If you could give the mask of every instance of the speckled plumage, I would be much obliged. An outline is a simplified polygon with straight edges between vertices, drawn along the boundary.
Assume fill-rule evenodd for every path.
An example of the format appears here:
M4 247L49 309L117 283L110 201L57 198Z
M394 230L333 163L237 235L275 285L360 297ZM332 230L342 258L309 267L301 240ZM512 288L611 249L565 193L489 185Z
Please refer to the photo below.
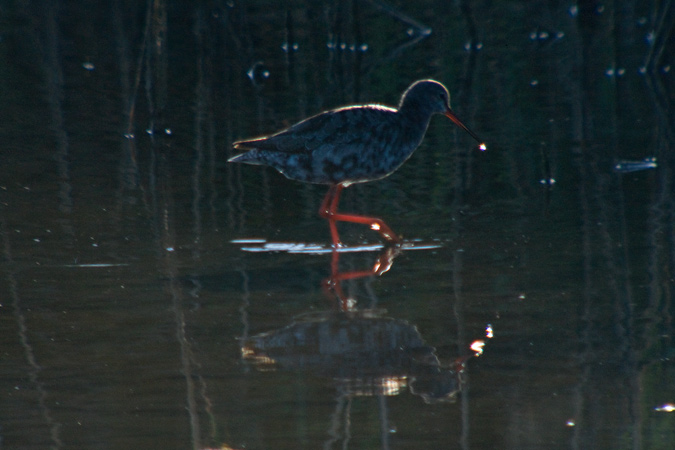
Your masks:
M377 105L352 106L328 111L309 118L273 135L234 143L234 149L249 151L234 157L228 161L272 166L288 178L310 183L347 185L375 180L388 176L402 165L420 144L433 114L450 114L448 90L441 84L431 80L421 80L410 86L403 95L398 109Z
M341 189L351 184L376 180L388 176L402 165L420 144L433 114L444 114L479 142L479 138L462 123L450 109L448 91L442 84L431 80L421 80L412 84L402 96L398 109L377 105L352 106L328 111L309 118L273 135L234 143L234 149L249 151L233 157L228 161L272 166L287 177L298 181L331 185L318 213L329 221L333 243L336 248L340 245L336 221L346 221L368 225L390 242L401 243L400 238L379 218L337 212Z

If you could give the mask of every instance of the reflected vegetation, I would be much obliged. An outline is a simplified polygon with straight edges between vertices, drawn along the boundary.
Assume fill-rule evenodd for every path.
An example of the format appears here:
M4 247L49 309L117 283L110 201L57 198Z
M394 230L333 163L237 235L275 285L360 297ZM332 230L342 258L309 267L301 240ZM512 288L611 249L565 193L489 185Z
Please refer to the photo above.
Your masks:
M653 156L649 158L646 158L641 161L635 161L623 160L619 161L615 164L613 168L615 172L622 173L627 173L639 171L648 169L652 169L658 167L656 160Z
M672 448L675 389L674 299L675 233L674 2L477 2L355 0L347 2L208 1L199 3L119 0L106 3L20 1L3 4L0 26L0 137L0 344L0 444L8 448L339 448L616 448ZM408 84L427 77L451 86L454 110L490 143L490 152L472 152L466 135L448 123L434 122L418 152L392 176L365 186L352 186L341 206L358 214L375 211L408 237L399 248L372 244L372 231L341 223L340 236L352 246L333 246L316 211L324 188L290 182L271 170L249 171L228 163L235 140L269 133L328 109L375 100L393 105Z

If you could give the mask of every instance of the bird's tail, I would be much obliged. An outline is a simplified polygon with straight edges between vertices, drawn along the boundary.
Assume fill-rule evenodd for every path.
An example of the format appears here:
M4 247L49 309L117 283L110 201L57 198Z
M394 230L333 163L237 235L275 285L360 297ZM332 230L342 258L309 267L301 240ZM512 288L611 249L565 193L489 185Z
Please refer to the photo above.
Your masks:
M259 150L254 149L243 153L239 154L228 159L228 162L232 162L252 164L263 164L265 163L261 160L261 156Z

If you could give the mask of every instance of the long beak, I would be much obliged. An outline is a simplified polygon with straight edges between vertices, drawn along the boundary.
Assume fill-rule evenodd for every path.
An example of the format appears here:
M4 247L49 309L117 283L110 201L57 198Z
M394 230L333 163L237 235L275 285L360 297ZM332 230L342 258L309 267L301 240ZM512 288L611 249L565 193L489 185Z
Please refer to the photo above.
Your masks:
M484 142L459 119L450 108L443 114L451 120L458 126L468 133L471 136L479 143L479 148L482 152L487 148Z

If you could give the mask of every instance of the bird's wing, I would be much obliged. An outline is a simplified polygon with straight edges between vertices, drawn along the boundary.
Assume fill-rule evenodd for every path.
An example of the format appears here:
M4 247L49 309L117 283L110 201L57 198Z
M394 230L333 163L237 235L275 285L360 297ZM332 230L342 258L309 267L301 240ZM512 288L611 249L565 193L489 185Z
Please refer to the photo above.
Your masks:
M250 140L235 142L234 146L238 149L254 149L278 151L288 153L304 153L312 151L321 145L328 143L339 146L349 144L359 139L363 134L380 123L395 111L389 108L369 106L363 107L354 107L334 110L322 113L304 120L282 131L270 136Z

